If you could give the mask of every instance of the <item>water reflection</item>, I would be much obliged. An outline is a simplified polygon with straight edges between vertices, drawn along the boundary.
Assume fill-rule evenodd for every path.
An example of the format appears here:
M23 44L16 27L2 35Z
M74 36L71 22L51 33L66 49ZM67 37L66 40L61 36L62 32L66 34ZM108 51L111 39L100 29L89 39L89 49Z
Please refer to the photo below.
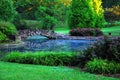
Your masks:
M93 40L65 40L59 39L55 40L41 39L30 39L26 40L24 45L21 47L15 47L15 46L11 48L12 47L0 49L2 51L7 51L5 52L12 51L20 51L24 52L25 51L71 51L78 52L85 49L89 46L95 42L97 41Z

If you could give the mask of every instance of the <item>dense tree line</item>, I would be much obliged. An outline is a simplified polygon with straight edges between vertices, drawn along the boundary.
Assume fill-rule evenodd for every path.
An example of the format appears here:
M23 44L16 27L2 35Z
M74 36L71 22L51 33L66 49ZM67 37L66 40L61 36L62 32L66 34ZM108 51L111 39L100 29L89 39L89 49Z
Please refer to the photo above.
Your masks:
M44 29L47 29L51 27L51 26L55 26L55 24L59 21L65 22L66 12L67 10L65 9L68 9L68 6L71 0L14 0L14 4L17 12L19 13L17 14L15 23L17 24L21 22L17 21L19 22L17 23L16 22L18 19L18 17L21 21L21 19L30 20L36 20L40 21L42 26L43 26Z

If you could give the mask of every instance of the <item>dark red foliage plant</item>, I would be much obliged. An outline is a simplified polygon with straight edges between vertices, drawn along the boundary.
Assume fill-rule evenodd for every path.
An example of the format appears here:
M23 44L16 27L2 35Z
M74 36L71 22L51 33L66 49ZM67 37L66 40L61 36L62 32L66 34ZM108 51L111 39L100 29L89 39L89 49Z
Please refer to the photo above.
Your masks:
M102 36L103 34L103 33L100 29L96 28L75 28L77 29L73 29L68 33L72 36Z

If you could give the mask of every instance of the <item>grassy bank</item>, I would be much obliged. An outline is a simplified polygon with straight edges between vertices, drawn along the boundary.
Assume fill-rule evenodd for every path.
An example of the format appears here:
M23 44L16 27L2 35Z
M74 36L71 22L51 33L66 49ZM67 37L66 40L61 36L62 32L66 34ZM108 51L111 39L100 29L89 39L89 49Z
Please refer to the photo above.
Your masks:
M67 27L64 27L60 28L62 27L57 27L56 29L55 27L55 32L59 33L68 34L69 34L69 30L71 30Z
M14 63L0 62L0 80L90 80L88 79L93 80L120 80L116 78L111 78L100 76L96 76L92 74L81 72L79 70L75 69L73 69L65 67L54 67L48 66L32 65L20 64Z
M100 29L102 30L104 34L108 35L108 33L111 33L111 35L116 36L120 36L120 26L115 26L111 27L104 28Z
M108 33L111 33L111 35L116 36L120 36L120 26L112 26L114 27L109 27L103 28L101 29L105 35L108 35ZM67 28L56 28L55 31L56 32L60 33L69 34L69 30L71 29Z

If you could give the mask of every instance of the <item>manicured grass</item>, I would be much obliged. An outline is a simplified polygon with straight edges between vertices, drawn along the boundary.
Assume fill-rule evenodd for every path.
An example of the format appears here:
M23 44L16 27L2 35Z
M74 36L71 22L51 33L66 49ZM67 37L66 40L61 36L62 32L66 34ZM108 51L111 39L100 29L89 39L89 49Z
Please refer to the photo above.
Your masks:
M111 27L104 28L100 29L102 30L104 34L108 35L108 33L111 33L111 35L116 36L120 36L120 26L115 26Z
M120 79L116 78L112 78L100 76L96 76L92 74L81 72L79 70L75 69L73 69L65 67L57 67L53 66L55 67L48 66L32 65L23 64L11 63L4 62L0 61L0 80L120 80Z
M63 27L61 28L60 26L59 28L55 28L55 32L59 33L68 34L69 34L69 30L71 30L67 27Z

